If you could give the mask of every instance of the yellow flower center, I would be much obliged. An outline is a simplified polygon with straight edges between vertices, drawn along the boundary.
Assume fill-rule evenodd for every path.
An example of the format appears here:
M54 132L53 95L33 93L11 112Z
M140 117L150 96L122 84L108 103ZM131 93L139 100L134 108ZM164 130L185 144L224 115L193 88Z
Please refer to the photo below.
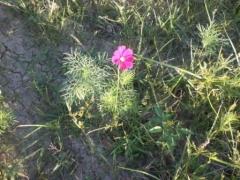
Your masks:
M120 60L122 62L126 61L125 60L125 57L121 57Z

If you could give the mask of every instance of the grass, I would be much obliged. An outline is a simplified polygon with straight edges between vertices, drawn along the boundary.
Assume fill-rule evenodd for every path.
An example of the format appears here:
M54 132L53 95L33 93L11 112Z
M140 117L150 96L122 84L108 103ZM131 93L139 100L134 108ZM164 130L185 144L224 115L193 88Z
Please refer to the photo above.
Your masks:
M12 113L6 103L4 103L4 99L1 94L1 90L0 93L0 135L1 135L8 131L11 126L12 124L13 126L14 121L14 117Z
M199 1L179 1L175 0L159 1L148 0L130 1L115 1L105 0L84 2L86 1L38 1L17 0L9 2L29 18L29 22L38 26L38 31L51 41L55 41L63 34L70 39L73 37L81 47L88 43L90 35L97 39L111 41L112 49L119 44L125 44L134 49L136 56L135 69L121 74L109 61L110 54L95 53L85 48L67 53L63 62L66 78L62 92L69 114L74 123L91 143L96 141L90 138L90 134L96 134L103 137L108 136L112 147L108 149L119 169L141 174L154 179L236 179L240 176L239 129L240 123L239 119L240 75L238 50L239 46L239 2L225 0ZM126 156L125 167L118 165L118 156ZM100 47L89 47L96 51Z
M2 94L0 94L0 145L1 143L0 150L0 178L3 179L7 179L24 178L25 176L24 168L23 167L23 163L22 159L17 157L15 147L11 144L12 139L11 135L9 132L14 124L15 122L15 118L12 111L10 110L10 106L9 108L6 102L5 104Z
M9 134L8 133L8 138L3 138L5 137L1 136L1 140L0 157L0 178L5 180L6 179L27 178L26 174L23 163L23 157L19 157L16 153L17 150L16 150L14 145L11 142Z

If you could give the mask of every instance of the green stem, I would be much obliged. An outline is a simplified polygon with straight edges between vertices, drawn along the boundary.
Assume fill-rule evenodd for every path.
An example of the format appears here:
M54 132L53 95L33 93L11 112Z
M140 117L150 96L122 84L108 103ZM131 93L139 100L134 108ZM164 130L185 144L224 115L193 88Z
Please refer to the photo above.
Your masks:
M117 90L116 99L115 110L116 116L114 117L114 121L118 115L118 99L119 95L120 81L120 70L118 67L117 78L118 78L117 81Z
M200 76L189 71L185 69L180 68L172 65L161 62L156 61L148 58L142 57L140 55L139 59L140 58L147 60L147 61L155 63L165 67L167 67L175 70L179 73L184 73L192 76L196 78L201 80L202 79L204 78Z

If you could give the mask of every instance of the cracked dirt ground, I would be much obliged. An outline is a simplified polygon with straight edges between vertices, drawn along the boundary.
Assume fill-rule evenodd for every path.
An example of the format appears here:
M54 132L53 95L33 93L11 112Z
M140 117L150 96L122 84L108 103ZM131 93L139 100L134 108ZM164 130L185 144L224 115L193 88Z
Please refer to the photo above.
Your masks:
M30 79L28 75L28 68L35 50L34 46L28 38L24 38L26 37L23 26L21 22L18 18L12 16L4 7L0 7L0 25L1 23L0 32L0 87L3 93L6 97L7 101L9 105L15 112L17 117L17 121L24 123L30 123L34 120L36 120L36 118L31 110L31 107L38 102L38 98L36 94L31 89L31 84Z
M7 106L13 111L17 125L36 124L40 119L39 115L36 112L37 107L41 105L41 97L36 91L33 86L34 79L32 74L34 73L40 76L46 76L54 71L50 72L50 68L46 68L41 62L35 64L34 59L38 59L39 55L39 49L34 41L25 25L24 26L23 20L19 14L15 12L14 13L7 8L0 5L0 76L0 89L4 97L6 106ZM13 132L15 140L11 143L16 146L16 152L12 154L18 158L19 153L26 150L22 148L30 144L32 140L30 140L19 146L19 143L25 141L24 137L29 131L24 128L16 128ZM36 178L36 164L33 164L34 160L31 162L27 161L23 171L27 178L34 179ZM33 149L28 152L25 152L25 155L32 153ZM51 143L47 138L46 142Z
M45 54L51 53L51 50L47 49L40 50L39 46L36 42L24 23L24 19L16 12L12 12L6 7L0 5L0 85L0 89L5 98L6 103L13 111L16 117L17 125L36 124L41 120L36 110L39 106L43 106L42 103L41 96L36 91L33 86L34 79L32 73L40 77L55 77L48 83L61 83L60 67L61 63L59 62L62 57L62 54L70 48L62 47L58 47L57 53L53 54L51 59L45 58L46 61L51 61L51 65L48 64L40 58ZM67 137L66 149L75 156L72 157L76 163L76 166L73 175L69 176L69 174L63 175L60 179L73 179L83 179L87 178L100 179L115 179L110 171L109 166L105 165L92 155L88 153L89 149L84 144L80 137L77 138ZM25 175L30 179L39 179L36 169L37 169L34 159L29 161L25 165ZM24 128L16 128L15 134L20 142L27 133ZM52 145L51 138L45 140L45 149L49 149ZM125 174L123 177L118 176L117 179L128 179ZM49 178L47 170L46 177L50 180L55 178ZM28 142L26 146L31 143L33 142ZM22 151L22 149L18 149L18 151ZM31 151L27 153L34 153Z

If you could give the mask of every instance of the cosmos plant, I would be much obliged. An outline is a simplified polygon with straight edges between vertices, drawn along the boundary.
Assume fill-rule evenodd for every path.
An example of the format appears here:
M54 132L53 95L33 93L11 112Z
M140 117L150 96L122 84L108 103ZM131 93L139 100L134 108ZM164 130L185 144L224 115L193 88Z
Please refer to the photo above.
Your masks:
M109 71L109 67L110 65L107 57L100 54L96 57L90 56L78 51L74 51L66 55L65 62L64 64L67 70L66 75L67 79L63 90L65 101L70 112L70 114L78 114L77 120L79 121L79 109L84 109L84 106L90 102L90 106L87 111L91 114L91 110L96 111L97 107L98 112L102 114L103 119L100 124L104 125L108 124L116 126L118 122L128 117L129 113L135 112L136 102L136 94L133 88L134 73L133 71L134 63L135 58L132 50L123 45L118 47L116 51L114 51L111 59L113 64L118 66L117 71ZM81 121L86 121L87 118L81 117ZM81 112L80 114L84 114L87 112ZM80 124L83 127L84 122Z

